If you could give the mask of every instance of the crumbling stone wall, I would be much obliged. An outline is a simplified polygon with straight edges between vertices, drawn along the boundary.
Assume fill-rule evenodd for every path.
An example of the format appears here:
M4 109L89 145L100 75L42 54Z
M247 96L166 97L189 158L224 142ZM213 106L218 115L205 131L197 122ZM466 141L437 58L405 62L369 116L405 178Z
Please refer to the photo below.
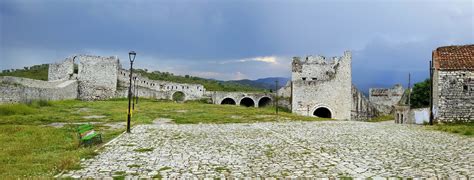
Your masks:
M62 80L66 80L70 79L74 72L74 58L76 56L70 57L69 57L64 60L65 61L49 64L48 73L48 81Z
M47 81L35 80L26 78L3 76L5 77L0 77L0 103L11 103L26 102L32 100L37 100L41 99L46 100L55 100L72 99L76 99L78 95L77 90L78 85L77 81L73 80L59 81Z
M351 66L352 57L350 52L346 51L342 57L334 57L329 60L322 56L308 56L303 59L299 57L294 57L292 64L292 112L300 115L313 116L314 112L319 108L330 110L331 118L351 120L352 100L352 96L351 89L352 85Z
M136 82L140 88L138 92L141 97L146 97L162 99L172 99L172 95L177 92L183 92L185 95L185 100L195 100L203 98L203 97L206 92L206 90L203 85L199 84L177 83L172 82L155 80L151 80L138 74L133 74L133 78L137 77L137 81L132 80L132 84ZM121 69L118 74L118 78L119 87L124 88L128 91L129 81L129 71ZM124 96L127 97L127 91ZM120 92L119 95L123 95ZM143 92L140 91L143 89Z
M291 81L288 81L285 86L284 86L277 90L277 93L279 97L284 97L288 98L291 97Z
M372 118L380 115L380 113L377 109L374 104L373 104L365 97L363 93L358 90L353 84L352 86L352 105L351 116L351 120L355 120L364 121L368 119L368 118Z
M398 103L400 100L405 90L400 84L396 84L393 88L370 88L369 91L369 99L372 104L374 104L378 111L385 115L393 113L393 109L394 105Z
M446 71L435 70L433 78L433 111L435 120L442 122L474 122L474 72L466 70Z
M78 90L79 92L79 98L82 100L95 100L106 99L114 97L116 92L118 71L120 67L118 58L114 56L109 57L105 57L86 55L76 56L76 59L79 60L79 66L77 80L78 78L79 86Z

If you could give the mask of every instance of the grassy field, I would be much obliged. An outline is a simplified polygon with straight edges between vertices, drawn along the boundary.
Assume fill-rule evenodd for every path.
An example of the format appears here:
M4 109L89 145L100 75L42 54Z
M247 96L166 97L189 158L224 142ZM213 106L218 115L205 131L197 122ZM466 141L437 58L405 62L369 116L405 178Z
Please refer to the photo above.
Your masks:
M0 105L0 177L6 177L41 176L50 177L64 170L80 168L79 163L81 158L89 158L95 155L94 150L98 147L88 148L78 148L78 140L76 132L77 123L97 122L94 126L102 133L106 142L126 130L122 125L118 128L112 128L107 124L125 123L128 101L124 99L114 99L116 100L87 102L74 100L49 102L43 101L35 101L29 104ZM196 102L177 103L169 101L161 101L140 99L132 119L132 125L151 123L158 118L170 118L177 124L192 123L241 123L252 122L275 121L274 108L250 108L227 105L215 105ZM299 116L286 112L279 112L279 120L299 120L306 121L323 120L316 118ZM64 127L50 127L50 123L65 123ZM86 119L90 118L95 116L95 119Z
M425 127L428 129L434 130L441 131L458 134L471 137L474 137L474 123L467 123L461 124L456 123L452 124L436 124L432 126L426 125Z
M382 115L384 116L380 116L372 118L367 122L375 122L388 121L392 120L393 122L394 118L393 115Z

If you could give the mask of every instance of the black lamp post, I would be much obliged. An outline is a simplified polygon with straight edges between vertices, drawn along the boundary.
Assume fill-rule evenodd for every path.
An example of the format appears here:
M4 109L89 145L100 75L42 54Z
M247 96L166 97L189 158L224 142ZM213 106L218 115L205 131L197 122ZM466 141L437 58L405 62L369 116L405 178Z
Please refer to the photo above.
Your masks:
M130 67L130 72L129 76L130 78L129 82L128 97L128 107L127 124L127 133L130 133L130 129L131 111L131 102L132 94L131 90L132 82L133 64L133 63L135 59L136 53L134 51L130 51L129 53Z
M135 77L136 82L135 83L135 104L139 105L138 104L138 99L139 95L138 92L139 94L138 89L138 85L139 81L138 77Z
M137 77L133 77L133 86L132 101L132 110L134 113L135 100L136 96L137 96L135 92L136 92L136 83Z

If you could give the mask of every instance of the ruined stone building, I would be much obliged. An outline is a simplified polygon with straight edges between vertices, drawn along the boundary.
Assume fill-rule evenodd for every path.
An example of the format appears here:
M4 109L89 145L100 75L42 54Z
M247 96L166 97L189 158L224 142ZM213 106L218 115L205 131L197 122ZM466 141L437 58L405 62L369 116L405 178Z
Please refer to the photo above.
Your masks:
M474 45L465 45L461 46L450 46L440 47L433 51L432 56L433 68L432 81L432 95L434 120L440 122L474 122Z
M370 88L369 91L369 101L373 104L374 104L378 111L383 114L389 114L393 113L394 105L396 105L400 100L405 90L400 84L396 84L394 87L390 88Z
M50 64L48 72L48 81L35 80L26 78L14 77L0 77L0 93L0 103L15 102L23 102L35 99L57 100L68 99L95 100L108 99L118 97L127 97L129 82L129 71L122 68L119 60L116 56L107 57L84 55L70 56L61 62ZM138 74L134 74L132 87L138 87L132 91L137 92L139 96L160 99L172 99L174 93L183 93L185 100L201 99L206 90L203 85L198 84L176 83L172 82L151 80Z
M364 96L356 87L352 85L351 64L352 58L351 53L347 51L340 57L334 57L327 59L323 56L308 56L304 58L298 57L293 57L292 68L292 78L289 84L290 88L284 87L278 91L280 95L291 94L291 108L292 112L300 115L339 119L353 120L367 119L370 113L375 114L377 113L373 106L369 104L368 100Z

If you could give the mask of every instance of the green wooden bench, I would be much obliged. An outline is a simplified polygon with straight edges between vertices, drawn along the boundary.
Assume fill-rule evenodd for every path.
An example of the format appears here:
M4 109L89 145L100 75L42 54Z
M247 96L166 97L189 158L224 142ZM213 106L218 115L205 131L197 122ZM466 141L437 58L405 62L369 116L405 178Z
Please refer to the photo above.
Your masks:
M94 143L102 143L102 136L101 134L96 132L92 124L91 125L90 123L81 125L77 128L79 139L79 146L83 145L86 146L90 146Z

